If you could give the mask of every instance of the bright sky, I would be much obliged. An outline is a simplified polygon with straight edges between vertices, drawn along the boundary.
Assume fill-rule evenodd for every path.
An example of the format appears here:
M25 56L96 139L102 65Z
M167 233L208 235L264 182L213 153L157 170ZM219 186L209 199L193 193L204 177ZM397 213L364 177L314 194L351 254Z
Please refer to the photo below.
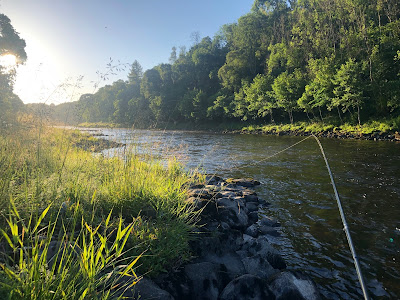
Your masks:
M145 71L160 63L167 63L173 46L178 47L184 45L189 49L192 42L191 33L198 31L202 37L208 36L213 37L223 24L235 22L241 16L249 12L254 0L204 0L200 1L188 0L72 0L57 1L51 0L0 0L0 11L9 17L13 26L27 44L26 51L29 59L24 66L19 66L14 90L25 103L39 102L56 103L77 100L82 93L95 93L94 84L98 83L102 86L118 79L126 79L129 67L115 76L111 76L107 82L101 81L96 72L105 73L111 56L115 64L119 62L130 64L137 59ZM78 82L81 87L77 88Z

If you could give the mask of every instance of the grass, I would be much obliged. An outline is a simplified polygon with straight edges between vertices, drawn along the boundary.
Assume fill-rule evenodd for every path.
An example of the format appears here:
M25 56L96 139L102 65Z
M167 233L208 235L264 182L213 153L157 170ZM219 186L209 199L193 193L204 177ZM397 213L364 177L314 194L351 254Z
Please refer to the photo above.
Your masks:
M354 125L347 123L341 125L335 124L329 124L321 122L297 122L293 124L280 124L258 125L252 125L242 128L242 130L250 133L258 131L268 133L293 132L311 133L316 134L326 132L335 132L343 134L363 135L374 134L376 133L381 134L393 133L400 130L400 117L390 119L377 121L370 121L361 125Z
M16 129L0 132L0 215L0 227L2 232L0 240L0 299L106 299L120 294L123 289L136 283L138 279L137 274L155 275L169 268L179 265L190 257L189 245L190 233L198 216L186 202L186 187L193 178L175 161L170 161L167 166L153 159L145 161L132 154L125 158L106 158L78 148L82 137L78 132L42 127L33 130ZM55 263L49 262L48 252L56 245Z

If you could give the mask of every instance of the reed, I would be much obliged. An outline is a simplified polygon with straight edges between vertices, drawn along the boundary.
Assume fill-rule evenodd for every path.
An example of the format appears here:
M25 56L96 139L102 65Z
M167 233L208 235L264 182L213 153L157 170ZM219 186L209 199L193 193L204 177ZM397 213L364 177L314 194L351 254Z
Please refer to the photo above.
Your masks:
M1 232L0 245L1 253L0 296L5 299L82 299L87 298L100 299L121 296L123 290L135 284L141 278L135 274L155 275L190 258L189 243L192 230L198 216L185 201L186 187L193 179L176 160L172 160L166 165L155 159L138 157L131 151L125 159L105 157L77 148L83 136L77 132L44 127L28 131L23 128L0 132L0 174Z

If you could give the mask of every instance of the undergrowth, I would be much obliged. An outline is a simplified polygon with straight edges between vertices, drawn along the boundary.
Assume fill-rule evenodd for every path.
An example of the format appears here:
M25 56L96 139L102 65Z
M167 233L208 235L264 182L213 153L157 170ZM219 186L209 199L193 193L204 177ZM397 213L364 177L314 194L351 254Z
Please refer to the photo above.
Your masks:
M134 285L138 281L137 273L153 276L190 258L189 245L190 233L198 216L185 201L186 188L192 177L175 161L171 161L166 166L154 159L144 161L133 154L128 154L125 159L116 157L108 158L80 149L78 141L83 137L77 132L44 127L33 130L9 130L0 132L0 226L2 232L0 240L0 298L8 299L105 299L121 295L123 289ZM48 254L50 248L55 248L52 255Z

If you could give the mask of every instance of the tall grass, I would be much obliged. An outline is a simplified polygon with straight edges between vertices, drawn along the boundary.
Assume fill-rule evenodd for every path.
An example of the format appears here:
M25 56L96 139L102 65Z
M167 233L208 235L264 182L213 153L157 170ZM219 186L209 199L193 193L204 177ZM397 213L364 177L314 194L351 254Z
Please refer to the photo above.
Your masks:
M44 127L38 131L29 133L23 130L3 131L0 136L0 223L2 234L0 241L0 286L2 295L11 299L106 299L114 295L122 295L121 291L138 281L136 273L154 275L189 258L189 245L190 233L197 216L185 201L185 187L192 179L175 160L166 166L155 160L144 161L130 153L126 159L102 157L76 147L82 137L79 133Z

